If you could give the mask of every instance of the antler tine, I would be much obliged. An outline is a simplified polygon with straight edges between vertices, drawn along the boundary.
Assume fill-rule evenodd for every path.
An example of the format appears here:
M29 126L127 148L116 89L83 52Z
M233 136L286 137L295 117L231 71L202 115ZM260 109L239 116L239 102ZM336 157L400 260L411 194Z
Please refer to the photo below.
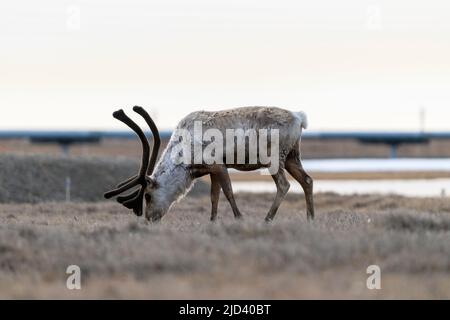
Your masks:
M118 202L124 206L129 209L132 209L134 213L138 216L142 216L143 200L145 189L145 188L141 186L140 188L126 195L117 197L117 202Z
M122 196L117 197L117 202L121 203L121 204L135 197L139 193L139 189L137 189L129 194Z
M147 172L148 176L152 174L155 166L159 150L161 145L161 141L159 132L157 127L153 120L150 116L145 109L139 106L134 106L133 109L134 111L142 116L150 128L152 132L154 141L151 155Z
M145 135L139 126L132 120L128 117L122 109L121 109L113 113L113 117L124 123L132 129L138 136L141 141L143 149L143 152L140 170L138 176L126 180L125 184L121 184L121 186L104 194L105 198L109 199L139 184L144 188L146 184L146 173L148 169L150 149L148 141Z
M145 190L144 188L140 188L139 190L138 188L136 195L132 198L128 200L122 202L122 206L123 205L129 209L133 209L134 213L139 216L142 214L143 200Z

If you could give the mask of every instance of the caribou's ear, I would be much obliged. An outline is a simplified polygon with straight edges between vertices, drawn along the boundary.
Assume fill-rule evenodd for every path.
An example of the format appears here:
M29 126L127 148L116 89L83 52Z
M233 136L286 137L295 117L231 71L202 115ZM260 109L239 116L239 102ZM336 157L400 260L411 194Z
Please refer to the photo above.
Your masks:
M154 189L158 187L159 185L157 181L153 178L150 177L146 177L147 184L147 188Z

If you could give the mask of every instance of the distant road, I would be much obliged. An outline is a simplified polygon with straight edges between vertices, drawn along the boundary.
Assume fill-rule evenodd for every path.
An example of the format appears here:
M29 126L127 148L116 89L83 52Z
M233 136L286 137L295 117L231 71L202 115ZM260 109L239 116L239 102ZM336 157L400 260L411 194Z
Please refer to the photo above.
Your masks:
M450 131L438 132L394 132L372 131L307 131L303 133L303 137L307 139L324 139L328 140L337 139L354 139L369 142L382 142L386 143L399 142L401 143L410 141L415 143L422 142L432 139L450 139ZM135 134L130 131L79 131L35 130L31 131L25 130L0 130L0 139L28 139L37 141L42 140L55 141L59 139L74 140L72 141L81 140L97 141L104 138L127 139L135 139ZM169 138L172 133L170 130L160 131L161 138ZM151 136L150 132L147 136Z
M323 141L344 140L353 140L365 144L382 144L390 146L390 158L397 158L398 150L399 146L406 144L425 144L433 140L450 140L450 131L438 132L394 132L372 131L307 131L302 135L305 140ZM98 143L104 139L135 139L136 135L131 131L40 131L36 130L32 131L18 130L0 130L0 139L26 139L34 143L53 143L58 144L67 152L69 147L74 144L93 143ZM172 131L165 130L160 132L161 138L165 140L169 139ZM151 132L147 134L151 138Z

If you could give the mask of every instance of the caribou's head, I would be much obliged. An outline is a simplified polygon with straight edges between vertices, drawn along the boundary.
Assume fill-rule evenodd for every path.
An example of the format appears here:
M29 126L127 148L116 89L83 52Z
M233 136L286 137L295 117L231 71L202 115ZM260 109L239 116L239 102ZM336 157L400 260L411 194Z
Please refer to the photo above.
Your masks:
M142 144L143 152L140 169L138 175L132 177L118 184L116 188L104 194L105 199L109 199L118 195L117 201L127 208L132 210L137 216L141 216L145 210L145 215L148 220L158 221L167 210L166 206L158 201L159 197L154 196L159 187L157 182L151 176L154 170L161 142L158 130L154 122L148 113L142 107L136 106L132 109L142 116L150 128L152 132L154 140L153 148L150 155L150 148L149 143L144 133L138 125L126 115L122 109L113 113L113 117L124 123L134 131L138 136ZM126 191L137 188L129 194L118 196Z

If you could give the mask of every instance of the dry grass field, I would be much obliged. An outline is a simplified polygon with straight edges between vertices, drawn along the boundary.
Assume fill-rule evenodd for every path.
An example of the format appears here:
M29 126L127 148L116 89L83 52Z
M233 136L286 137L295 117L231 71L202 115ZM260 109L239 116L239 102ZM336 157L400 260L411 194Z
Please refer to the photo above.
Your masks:
M262 221L274 195L270 194L237 194L237 202L245 216L244 221L234 221L227 202L222 197L219 209L220 220L216 223L209 222L210 205L208 196L187 198L177 203L160 224L151 224L135 217L113 202L71 203L0 204L0 298L201 298L210 299L221 298L248 299L271 298L280 299L293 298L450 298L450 199L416 199L393 196L341 196L333 194L317 194L317 219L312 223L306 223L303 196L289 194L273 223L267 224ZM366 267L373 264L380 265L382 290L368 290L366 286ZM66 288L66 267L73 264L80 266L82 289L71 291Z

